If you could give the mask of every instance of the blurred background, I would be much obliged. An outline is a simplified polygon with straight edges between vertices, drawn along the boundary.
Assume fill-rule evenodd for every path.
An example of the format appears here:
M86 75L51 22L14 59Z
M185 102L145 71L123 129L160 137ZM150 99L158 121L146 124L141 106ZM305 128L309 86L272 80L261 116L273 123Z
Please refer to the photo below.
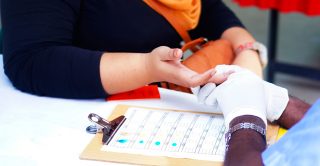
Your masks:
M276 51L277 60L283 62L311 67L316 69L320 69L320 16L316 17L310 17L300 13L289 13L284 14L280 13L279 16L277 53ZM264 10L254 7L241 7L231 0L223 0L234 12L240 19L246 27L254 36L257 40L267 45L268 39L269 16L270 12L269 10ZM311 80L306 78L277 73L275 77L274 83L288 89L289 93L302 99L310 103L312 103L320 97L320 81Z

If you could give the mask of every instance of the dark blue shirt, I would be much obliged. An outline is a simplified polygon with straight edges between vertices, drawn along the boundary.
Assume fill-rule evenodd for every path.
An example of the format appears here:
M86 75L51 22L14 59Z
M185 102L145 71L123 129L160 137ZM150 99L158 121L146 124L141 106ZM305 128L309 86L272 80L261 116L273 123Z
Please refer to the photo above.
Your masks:
M102 86L99 71L100 58L103 52L148 52L157 47L163 45L171 47L180 47L181 38L171 25L160 15L148 6L141 0L1 0L1 13L3 30L4 66L6 74L15 87L23 91L39 95L68 98L100 98L107 96ZM235 26L242 26L240 22L232 12L219 0L202 0L202 11L199 24L196 29L190 32L192 38L205 37L217 40L226 29Z

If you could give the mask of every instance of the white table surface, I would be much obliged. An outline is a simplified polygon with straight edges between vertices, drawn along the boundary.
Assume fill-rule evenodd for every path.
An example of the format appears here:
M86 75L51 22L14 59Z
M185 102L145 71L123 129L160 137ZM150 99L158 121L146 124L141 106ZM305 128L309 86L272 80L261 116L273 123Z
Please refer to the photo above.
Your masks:
M3 68L2 55L0 55L0 166L10 166L15 165L19 166L40 165L75 165L79 166L86 165L118 165L120 164L83 160L78 159L80 154L93 137L95 135L89 134L84 129L91 124L87 118L89 113L95 113L103 117L107 117L117 104L127 104L141 106L184 110L212 112L211 108L197 103L196 97L190 94L182 93L160 88L161 99L151 100L127 100L107 102L102 99L92 100L74 100L45 97L41 97L21 92L14 88L4 73Z

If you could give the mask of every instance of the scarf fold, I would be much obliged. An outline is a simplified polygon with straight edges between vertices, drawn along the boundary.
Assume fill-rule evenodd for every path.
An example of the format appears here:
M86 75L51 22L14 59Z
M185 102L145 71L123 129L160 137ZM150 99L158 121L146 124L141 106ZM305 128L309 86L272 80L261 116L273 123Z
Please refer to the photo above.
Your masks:
M198 24L200 16L201 10L201 0L144 0L144 2L150 6L152 8L154 7L147 2L150 1L155 1L168 8L177 16L176 19L180 19L183 27L187 30L190 30L195 28Z

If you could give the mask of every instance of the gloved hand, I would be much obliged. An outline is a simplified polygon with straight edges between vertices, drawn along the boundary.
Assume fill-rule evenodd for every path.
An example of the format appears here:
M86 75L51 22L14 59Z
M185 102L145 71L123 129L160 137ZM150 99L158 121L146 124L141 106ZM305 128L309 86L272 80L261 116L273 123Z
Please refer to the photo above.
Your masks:
M161 46L156 48L151 52L148 55L144 56L145 60L146 69L148 72L148 77L151 77L152 82L159 82L164 81L176 84L181 86L188 87L195 87L201 85L211 81L210 79L215 73L215 69L211 69L201 74L195 72L185 66L180 62L183 52L179 49L173 49L163 46Z
M225 120L226 127L230 127L229 126L230 121L239 116L246 115L252 115L261 118L266 125L266 113L267 105L265 97L265 92L263 83L261 79L253 73L246 69L233 73L229 76L227 80L218 86L209 94L205 100L206 104L217 105L214 103L217 103L223 113Z
M210 82L206 84L202 87L198 86L193 88L191 88L192 93L197 96L198 102L214 107L215 111L220 111L217 102L207 101L206 102L207 97L211 94L216 87L216 84L218 84L222 83L227 80L228 76L235 72L232 70L221 70L217 71L217 69L214 75L210 80L212 82Z
M275 85L262 80L264 86L266 98L267 106L267 119L272 122L278 119L281 115L285 109L287 105L289 100L288 91L284 88ZM215 87L212 87L212 83L208 83L211 88L203 88L207 86L206 84L202 89L198 88L200 87L192 88L194 94L198 96L198 101L207 105L210 105L214 107L214 109L217 109L217 103L216 101L212 101L212 99L208 99L208 96L213 92ZM215 68L216 70L216 74L214 75L226 75L223 73L229 73L243 71L244 69L238 66L234 65L219 65Z

